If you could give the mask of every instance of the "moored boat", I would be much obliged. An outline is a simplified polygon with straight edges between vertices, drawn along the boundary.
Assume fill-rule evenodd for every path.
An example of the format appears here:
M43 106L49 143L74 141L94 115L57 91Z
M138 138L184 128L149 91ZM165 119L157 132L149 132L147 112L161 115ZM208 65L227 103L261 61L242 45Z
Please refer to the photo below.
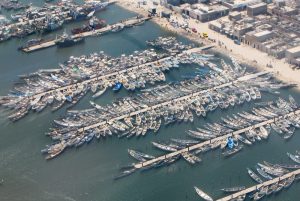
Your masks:
M213 199L207 194L197 187L195 185L194 188L197 194L202 198L207 201L213 201Z
M237 186L235 187L225 188L219 189L222 191L228 193L232 193L240 191L245 189L245 186Z

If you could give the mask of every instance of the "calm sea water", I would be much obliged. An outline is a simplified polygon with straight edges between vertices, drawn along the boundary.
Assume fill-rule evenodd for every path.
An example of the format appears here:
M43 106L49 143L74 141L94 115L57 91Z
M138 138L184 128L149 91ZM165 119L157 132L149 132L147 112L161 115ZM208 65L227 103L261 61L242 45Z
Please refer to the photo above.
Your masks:
M299 148L300 133L299 129L291 140L285 141L273 132L268 140L246 148L240 153L229 159L225 159L220 155L220 151L210 152L202 156L203 163L192 166L181 160L171 166L137 173L123 179L115 181L111 178L119 172L121 166L134 162L127 154L127 148L137 149L156 155L163 154L151 146L151 141L166 140L176 137L186 138L185 131L202 125L206 122L214 122L219 120L221 116L227 115L244 110L249 110L255 105L251 103L229 109L225 111L218 110L208 115L206 119L199 118L193 123L172 125L161 129L157 135L147 134L146 137L128 139L118 139L114 137L99 141L95 141L78 149L70 149L54 160L46 161L40 153L40 149L51 142L50 138L44 135L54 120L65 114L65 108L53 113L48 110L38 114L30 114L20 121L12 123L7 120L7 112L2 110L0 114L0 178L4 179L4 184L0 186L0 201L168 201L201 200L192 189L195 184L216 198L222 196L219 188L241 185L249 186L254 184L246 172L246 167L254 167L256 163L265 160L272 162L290 162L286 155L287 151L292 152ZM77 56L103 50L114 57L124 53L128 54L136 50L146 49L145 40L170 34L151 22L147 22L144 26L137 27L113 34L109 34L99 37L86 39L85 43L71 48L63 49L51 48L29 54L25 54L16 50L23 41L14 39L0 44L0 95L6 95L9 90L17 79L17 75L35 71L41 68L52 68L72 55ZM96 15L112 23L135 14L112 5L109 9ZM299 184L295 184L291 188L264 200L285 201L298 201L300 194ZM125 91L116 94L109 91L95 101L99 104L109 104L114 98L130 95ZM184 69L171 71L167 77L168 81L175 81L181 79L181 75L190 74L194 69L189 67ZM90 93L73 109L81 109L89 107ZM281 92L281 96L286 98L289 93L293 94L296 99L300 100L300 95L291 90ZM262 100L272 100L277 97L265 93ZM82 23L73 23L66 26L66 31ZM62 30L47 36L53 37ZM40 1L30 1L38 5Z

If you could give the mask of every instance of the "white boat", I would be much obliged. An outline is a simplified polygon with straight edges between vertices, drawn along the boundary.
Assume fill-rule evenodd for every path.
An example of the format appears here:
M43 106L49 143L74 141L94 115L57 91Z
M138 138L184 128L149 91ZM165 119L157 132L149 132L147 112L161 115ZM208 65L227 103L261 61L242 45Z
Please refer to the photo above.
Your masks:
M300 164L300 157L298 155L294 155L289 153L287 153L288 157L295 162Z
M101 90L100 90L92 96L92 98L96 98L100 96L105 92L107 88L105 87Z
M197 194L202 198L207 201L213 201L213 199L208 195L197 187L195 185L194 188Z

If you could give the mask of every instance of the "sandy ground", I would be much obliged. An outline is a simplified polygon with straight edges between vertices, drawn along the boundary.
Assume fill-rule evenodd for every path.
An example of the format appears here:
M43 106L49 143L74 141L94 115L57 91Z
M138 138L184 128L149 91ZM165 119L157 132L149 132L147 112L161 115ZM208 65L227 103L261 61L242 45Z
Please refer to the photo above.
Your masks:
M181 28L175 28L164 18L156 17L151 20L168 30L184 36L190 39L195 42L200 43L209 44L213 43L216 45L215 50L231 56L235 57L239 62L248 64L257 68L257 69L272 72L279 79L286 82L298 84L298 91L300 88L300 71L292 69L290 65L283 60L279 60L260 51L249 46L243 44L239 45L236 44L230 39L225 36L213 31L208 28L208 23L202 23L196 20L192 19L188 19L187 21L190 29L195 28L197 31L197 33L193 33L192 31L187 31ZM116 3L124 8L144 15L148 15L148 9L152 8L153 4L149 0L147 5L138 5L137 0L120 0ZM173 20L179 23L183 23L185 19L181 15L177 14L172 16L171 20ZM210 40L201 38L199 34L204 32L208 34ZM155 6L158 13L167 9L161 6ZM268 65L272 65L272 68L266 66Z

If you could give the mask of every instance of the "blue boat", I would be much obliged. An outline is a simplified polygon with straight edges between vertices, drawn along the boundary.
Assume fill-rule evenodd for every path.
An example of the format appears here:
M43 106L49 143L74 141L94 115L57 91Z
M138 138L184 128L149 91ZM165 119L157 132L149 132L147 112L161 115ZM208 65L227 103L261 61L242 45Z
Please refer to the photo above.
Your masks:
M228 148L231 149L234 147L234 142L232 138L230 137L228 137L227 142Z
M87 143L91 142L92 138L93 140L94 134L95 133L91 133L86 136L84 137L86 138L84 138Z
M122 83L118 82L117 82L114 87L113 90L114 91L119 91L122 87Z
M68 102L72 102L72 96L68 95L66 96L65 97Z

